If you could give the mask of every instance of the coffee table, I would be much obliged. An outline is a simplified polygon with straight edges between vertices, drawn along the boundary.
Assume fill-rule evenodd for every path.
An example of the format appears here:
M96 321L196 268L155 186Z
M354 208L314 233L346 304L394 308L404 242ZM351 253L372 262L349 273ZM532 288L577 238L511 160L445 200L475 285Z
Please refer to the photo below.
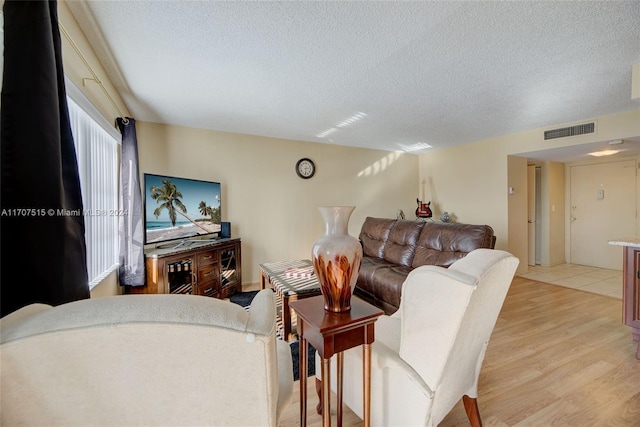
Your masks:
M305 268L312 267L312 260L305 259L291 261L273 262L260 264L260 289L265 289L268 282L272 286L282 303L280 316L282 321L283 338L286 342L297 338L292 332L292 318L289 303L299 299L321 295L320 286L315 274L310 277L287 277L286 272L288 268Z

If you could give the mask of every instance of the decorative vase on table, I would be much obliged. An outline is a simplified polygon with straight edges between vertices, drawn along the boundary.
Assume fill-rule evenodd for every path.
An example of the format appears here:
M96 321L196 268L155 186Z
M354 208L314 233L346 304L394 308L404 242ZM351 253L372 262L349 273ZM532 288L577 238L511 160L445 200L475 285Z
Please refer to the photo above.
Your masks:
M329 206L318 208L325 223L325 234L314 242L312 250L312 258L315 272L319 282L324 301L324 309L331 312L345 312L351 310L351 297L353 293L362 261L362 247L358 239L348 234L348 221L356 206Z

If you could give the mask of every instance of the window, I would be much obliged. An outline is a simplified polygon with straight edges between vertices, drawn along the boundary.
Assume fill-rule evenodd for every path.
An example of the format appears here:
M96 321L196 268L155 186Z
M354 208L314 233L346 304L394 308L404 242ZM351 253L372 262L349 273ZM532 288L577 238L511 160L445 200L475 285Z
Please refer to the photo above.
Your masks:
M92 288L118 267L119 226L117 213L118 207L118 158L119 144L117 139L71 98L67 98L69 106L69 111L78 164L84 210L85 234L89 287Z

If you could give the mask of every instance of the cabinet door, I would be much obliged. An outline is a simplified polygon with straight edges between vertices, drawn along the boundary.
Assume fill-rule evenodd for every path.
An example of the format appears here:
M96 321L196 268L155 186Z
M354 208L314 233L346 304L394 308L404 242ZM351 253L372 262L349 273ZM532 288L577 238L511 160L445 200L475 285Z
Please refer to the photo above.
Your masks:
M638 329L640 329L640 250L636 249L635 251L634 249L635 269L634 282L633 289L635 304L634 316L635 326ZM640 342L639 347L640 349Z
M220 255L221 263L221 287L224 288L228 286L234 286L240 282L240 262L239 245L235 245L220 250L221 256Z
M634 339L640 339L640 250L629 247L624 247L624 270L623 313L624 324L631 326Z
M193 294L194 276L194 257L182 257L184 258L168 259L165 263L165 275L168 293L177 294Z

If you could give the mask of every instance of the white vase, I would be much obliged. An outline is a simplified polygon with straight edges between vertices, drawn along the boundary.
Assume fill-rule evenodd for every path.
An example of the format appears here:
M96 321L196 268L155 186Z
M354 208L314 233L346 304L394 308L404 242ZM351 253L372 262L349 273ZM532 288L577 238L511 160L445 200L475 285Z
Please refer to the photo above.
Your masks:
M325 234L314 242L312 250L312 258L315 272L319 282L324 300L324 309L331 312L342 312L349 311L351 307L351 297L354 290L362 260L362 247L358 239L348 234L348 221L356 206L331 206L318 208L325 223Z

